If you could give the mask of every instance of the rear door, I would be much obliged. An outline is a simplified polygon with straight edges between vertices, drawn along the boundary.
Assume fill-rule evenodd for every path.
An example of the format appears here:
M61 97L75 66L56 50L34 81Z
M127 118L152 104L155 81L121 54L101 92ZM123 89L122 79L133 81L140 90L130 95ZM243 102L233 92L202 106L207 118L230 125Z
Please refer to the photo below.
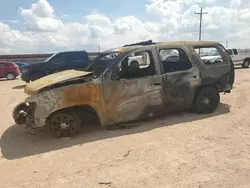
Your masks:
M198 53L194 57L197 58L197 62L200 62L200 70L202 79L202 83L205 84L211 85L212 84L217 85L220 92L226 92L231 90L234 82L234 66L232 60L229 55L229 51L228 50L226 51L224 47L222 45L219 44L212 46L193 46L196 50L200 49L204 51L215 50L217 50L220 55L220 60L212 64L207 64L200 59Z
M191 58L188 54L185 46L181 47L177 47L161 46L158 50L159 54L159 58L161 62L160 64L162 68L163 84L163 97L165 109L168 111L172 111L185 109L190 107L192 103L195 91L196 86L200 83L200 79L199 72L196 66L192 62Z

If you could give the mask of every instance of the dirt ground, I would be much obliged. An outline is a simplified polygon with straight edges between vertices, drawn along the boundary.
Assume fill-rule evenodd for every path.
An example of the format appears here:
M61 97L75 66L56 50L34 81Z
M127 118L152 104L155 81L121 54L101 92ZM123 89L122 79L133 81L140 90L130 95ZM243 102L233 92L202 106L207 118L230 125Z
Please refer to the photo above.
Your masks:
M23 126L15 126L11 116L12 110L15 105L26 97L23 91L24 84L21 80L9 81L0 81L0 137L0 187L33 187L65 187L100 188L104 187L119 188L137 188L141 187L164 188L188 187L193 188L215 188L220 187L231 188L250 188L250 182L250 76L250 69L236 69L236 81L232 94L221 95L221 104L214 114L206 115L198 115L186 112L180 113L163 118L147 121L135 122L140 126L130 129L122 129L109 131L98 128L90 128L84 131L75 138L69 139L55 139L43 133L36 136L27 135Z

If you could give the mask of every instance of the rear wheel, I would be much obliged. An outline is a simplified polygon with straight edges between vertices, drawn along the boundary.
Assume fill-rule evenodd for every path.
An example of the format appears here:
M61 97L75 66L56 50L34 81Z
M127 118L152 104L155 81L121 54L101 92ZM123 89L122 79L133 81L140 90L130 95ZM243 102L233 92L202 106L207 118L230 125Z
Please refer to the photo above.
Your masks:
M10 80L14 80L16 77L17 76L13 73L7 73L6 76L7 79Z
M249 60L245 60L243 64L242 65L243 68L248 68L250 64Z
M81 121L78 115L74 112L70 110L67 110L63 111L55 112L48 120L48 124L50 132L57 138L66 137L71 137L77 135L78 132L79 134L81 127Z
M214 87L206 87L202 89L201 89L196 96L195 101L194 99L193 105L192 107L195 112L199 114L204 114L211 113L216 110L220 101L220 96L218 90Z
M31 75L31 81L34 81L41 78L45 76L46 75L40 72L36 73L35 73Z

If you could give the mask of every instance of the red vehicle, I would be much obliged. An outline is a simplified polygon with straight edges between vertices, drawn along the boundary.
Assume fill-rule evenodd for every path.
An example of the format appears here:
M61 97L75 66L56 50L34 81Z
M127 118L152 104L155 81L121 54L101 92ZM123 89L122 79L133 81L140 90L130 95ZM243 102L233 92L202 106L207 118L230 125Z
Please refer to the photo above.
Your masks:
M0 78L7 78L9 80L13 80L20 74L20 70L19 70L18 66L11 62L3 61L4 62L0 61Z

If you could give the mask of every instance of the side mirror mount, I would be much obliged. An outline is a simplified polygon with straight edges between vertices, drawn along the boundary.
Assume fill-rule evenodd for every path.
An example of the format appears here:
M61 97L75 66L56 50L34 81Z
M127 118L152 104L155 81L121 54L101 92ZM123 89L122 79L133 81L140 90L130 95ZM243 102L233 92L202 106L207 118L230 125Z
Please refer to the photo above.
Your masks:
M111 80L119 80L120 79L118 74L117 70L114 70L111 75Z

